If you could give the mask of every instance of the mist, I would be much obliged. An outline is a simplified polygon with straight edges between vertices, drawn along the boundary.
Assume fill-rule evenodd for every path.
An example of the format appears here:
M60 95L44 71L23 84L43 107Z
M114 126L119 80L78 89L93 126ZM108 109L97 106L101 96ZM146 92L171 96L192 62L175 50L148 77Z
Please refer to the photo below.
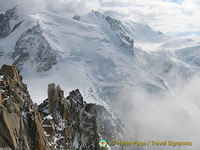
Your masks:
M69 0L59 0L55 1L51 0L39 0L41 1L35 0L26 0L28 1L20 0L0 0L0 12L5 12L9 9L17 5L21 9L27 14L29 14L35 11L42 10L42 11L45 10L62 14L66 14L66 15L70 13L76 14L84 14L89 12L92 10L96 10L100 5L98 0L75 0L77 1Z
M131 134L131 139L137 139L141 141L148 141L152 140L157 141L173 141L177 142L180 141L184 142L188 141L192 142L192 147L182 146L173 147L169 147L173 149L189 149L198 150L200 149L200 145L199 141L200 137L200 130L199 126L200 122L200 91L199 93L200 85L200 77L195 77L189 81L183 86L176 87L173 91L174 93L167 92L163 95L157 94L152 94L148 92L142 87L131 90L123 90L119 95L117 101L118 106L113 109L119 112L120 116L125 122L129 129ZM161 145L160 149L164 149L169 148ZM150 148L149 146L144 148Z

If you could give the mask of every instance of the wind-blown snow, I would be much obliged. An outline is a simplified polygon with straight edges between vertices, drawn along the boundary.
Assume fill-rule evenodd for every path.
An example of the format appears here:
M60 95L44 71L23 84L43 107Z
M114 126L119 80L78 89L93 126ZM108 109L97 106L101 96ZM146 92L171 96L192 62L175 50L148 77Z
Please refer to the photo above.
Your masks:
M144 120L137 119L143 111L142 117L149 117L149 110L156 116L153 124L149 125L150 132L156 129L152 127L163 116L157 115L156 107L160 107L159 111L170 121L174 121L173 115L179 117L178 122L187 121L185 118L197 115L200 109L196 108L190 115L189 111L194 107L193 104L187 106L189 99L182 101L181 93L185 90L185 86L195 78L199 78L200 52L200 42L193 38L181 38L181 39L169 37L158 31L153 30L147 25L125 20L120 21L111 17L122 19L124 17L108 12L103 14L93 11L87 15L80 16L80 19L74 19L47 11L39 11L29 16L18 28L7 37L0 40L0 52L3 51L3 56L1 57L0 64L7 63L12 65L12 60L8 59L9 54L14 50L15 44L20 35L29 29L38 24L40 25L44 36L50 45L52 49L58 52L60 57L58 64L48 71L39 73L32 69L31 66L24 64L24 70L21 72L24 77L24 82L27 83L32 100L39 103L47 98L47 88L49 83L59 84L67 95L70 91L79 88L86 102L91 102L103 105L108 109L113 108L120 113L124 112L128 116L134 113L139 115L132 122L136 123L138 128L142 125L146 126L148 119ZM138 106L146 106L141 109L133 109ZM190 125L185 124L184 130ZM196 97L191 100L196 103ZM151 103L154 99L155 105ZM193 139L198 137L196 134ZM168 107L171 113L168 113ZM124 120L128 119L124 116ZM192 118L191 122L195 121ZM173 107L169 104L173 104Z

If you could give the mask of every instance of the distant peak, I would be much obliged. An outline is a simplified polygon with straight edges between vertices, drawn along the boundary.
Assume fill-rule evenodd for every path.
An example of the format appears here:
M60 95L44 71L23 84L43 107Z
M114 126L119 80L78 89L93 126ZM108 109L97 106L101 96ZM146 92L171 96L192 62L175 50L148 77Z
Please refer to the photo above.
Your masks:
M80 21L80 15L74 15L74 17L72 19Z
M98 17L101 17L105 18L105 16L99 12L97 11L92 10L88 15L94 15Z
M18 13L19 9L17 5L12 8L6 11L5 15L10 18L12 18Z

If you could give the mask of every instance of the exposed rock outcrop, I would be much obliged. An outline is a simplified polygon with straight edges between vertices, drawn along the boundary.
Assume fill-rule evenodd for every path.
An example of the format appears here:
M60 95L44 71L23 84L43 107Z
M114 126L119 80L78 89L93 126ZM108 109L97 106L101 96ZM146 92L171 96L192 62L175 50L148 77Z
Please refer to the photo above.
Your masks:
M48 98L43 103L38 106L38 110L42 117L42 124L48 138L50 145L51 149L75 149L80 150L84 149L89 150L91 149L98 150L102 149L98 143L101 138L105 138L109 142L115 138L118 139L122 139L125 135L125 129L122 123L118 118L114 117L112 113L108 112L103 106L93 104L89 104L84 101L78 89L73 91L65 98L62 89L58 86L56 87L54 83L48 85Z
M0 90L0 104L2 104L2 95Z
M115 116L110 112L103 107L104 106L89 103L89 104L86 105L85 110L91 114L94 115L97 120L98 129L100 134L101 134L103 138L107 140L108 144L109 143L114 139L123 140L125 136L126 137L129 136L124 134L127 133L125 126L123 124L120 119Z
M66 98L64 98L64 93L59 86L55 87L55 84L49 84L48 89L48 99L44 101L41 105L38 106L38 110L41 114L43 119L42 124L44 128L49 141L50 145L52 149L78 149L80 150L85 149L87 150L92 149L96 150L101 149L98 144L99 139L100 141L100 136L95 116L85 111L86 102L84 102L82 97L78 89L74 91L70 92L69 96Z
M88 104L84 101L79 90L78 89L70 92L68 97L64 97L64 93L60 86L55 86L55 84L49 84L48 89L48 99L45 100L38 106L33 103L27 90L27 86L23 82L18 70L15 66L3 65L0 71L0 149L40 150L54 150L58 149L67 150L94 150L109 149L99 147L99 140L103 138L110 142L113 138L118 137L118 139L122 136L125 131L122 123L102 106L92 104ZM37 106L37 111L34 107Z
M11 79L14 79L20 82L22 82L22 77L23 76L19 75L19 71L18 70L15 66L3 65L1 69L1 73L4 74L8 75Z
M0 117L1 121L0 122L0 148L7 149L14 149L27 150L31 149L36 150L50 150L49 145L43 130L41 123L41 119L39 113L35 109L31 100L25 84L22 82L22 78L19 74L19 72L15 66L3 65L0 71L1 80L0 84L0 88L2 95L2 103L0 103Z
M19 70L22 70L23 68L24 63L26 62L30 63L30 65L35 67L36 71L40 72L47 71L52 68L52 66L57 64L57 56L56 52L52 49L50 45L44 36L41 28L39 24L33 27L34 28L29 29L22 34L16 43L15 46L14 52L11 53L10 56L13 60L13 65L17 66Z
M96 11L93 11L88 14L89 15L92 17L100 19L110 26L111 31L110 29L111 34L115 36L114 39L117 37L119 40L120 41L115 44L119 44L120 48L121 46L125 48L125 50L129 50L127 51L122 50L124 51L122 52L128 52L126 53L130 54L134 56L135 55L134 48L134 41L132 37L128 31L127 30L127 29L121 21L109 16L105 16L105 15L100 13ZM108 32L107 30L106 32Z
M74 15L74 17L72 19L79 21L80 21L80 15Z
M49 84L48 87L48 96L49 110L49 114L51 114L53 109L53 105L56 100L58 95L57 91L57 87L56 89L54 82L53 84Z
M5 38L7 36L17 28L23 21L22 18L21 20L18 14L18 9L16 5L15 7L14 7L6 12L5 14L0 14L0 38Z

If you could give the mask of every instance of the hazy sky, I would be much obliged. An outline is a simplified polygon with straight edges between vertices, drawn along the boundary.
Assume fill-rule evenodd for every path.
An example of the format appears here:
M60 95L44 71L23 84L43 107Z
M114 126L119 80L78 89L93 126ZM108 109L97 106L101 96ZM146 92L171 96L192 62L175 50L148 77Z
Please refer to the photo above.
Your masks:
M156 30L159 30L170 35L175 35L182 36L192 34L200 34L200 0L56 0L58 1L50 0L25 0L27 1L21 0L0 0L0 11L4 11L13 6L17 4L21 5L27 9L33 9L31 8L40 9L45 9L45 8L58 11L67 12L86 13L92 10L112 10L122 14L137 22L147 23Z

